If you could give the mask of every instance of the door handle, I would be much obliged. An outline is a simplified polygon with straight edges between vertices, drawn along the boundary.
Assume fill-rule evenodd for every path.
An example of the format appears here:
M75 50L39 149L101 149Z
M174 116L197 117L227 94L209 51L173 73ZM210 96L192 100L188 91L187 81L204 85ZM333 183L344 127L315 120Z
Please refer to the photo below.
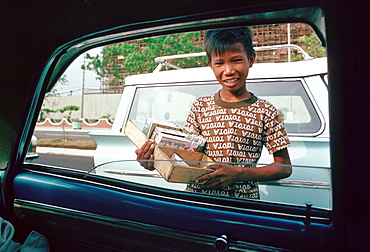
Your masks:
M229 246L228 243L227 236L224 234L223 234L214 241L214 248L215 248L217 252L224 252L228 251Z

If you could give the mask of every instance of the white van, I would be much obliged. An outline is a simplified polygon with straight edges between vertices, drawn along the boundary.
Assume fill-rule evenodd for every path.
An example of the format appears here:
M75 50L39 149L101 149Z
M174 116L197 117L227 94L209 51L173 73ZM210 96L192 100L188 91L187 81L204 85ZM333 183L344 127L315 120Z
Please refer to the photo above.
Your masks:
M326 80L327 76L327 58L312 59L302 50L305 60L296 62L274 63L259 63L252 65L247 82L247 89L256 95L269 101L277 107L282 117L292 145L289 150L293 168L293 174L287 179L259 183L261 200L302 205L310 202L316 207L332 209L332 203L330 169L328 89ZM147 171L136 162L135 145L124 135L124 128L128 120L132 120L142 126L147 118L171 122L183 125L192 102L198 97L215 93L220 89L220 85L216 80L212 71L209 67L203 67L184 69L171 65L176 70L161 71L162 66L167 64L166 60L171 58L188 57L188 55L157 57L158 68L152 73L130 76L125 79L125 86L112 129L108 132L95 132L89 133L97 143L97 147L94 158L96 174L123 180L176 190L184 190L186 184L172 183L167 182L155 171ZM258 164L267 164L273 162L273 157L264 150ZM193 54L189 56L198 56Z

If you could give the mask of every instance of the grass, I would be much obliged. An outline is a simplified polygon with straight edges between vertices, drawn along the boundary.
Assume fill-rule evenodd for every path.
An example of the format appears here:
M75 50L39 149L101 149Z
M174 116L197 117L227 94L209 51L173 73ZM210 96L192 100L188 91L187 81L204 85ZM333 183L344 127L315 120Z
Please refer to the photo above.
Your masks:
M95 150L97 146L95 141L93 140L75 140L71 139L67 140L59 139L51 139L39 138L37 142L37 146L39 147L43 147L64 148L82 149L89 150Z

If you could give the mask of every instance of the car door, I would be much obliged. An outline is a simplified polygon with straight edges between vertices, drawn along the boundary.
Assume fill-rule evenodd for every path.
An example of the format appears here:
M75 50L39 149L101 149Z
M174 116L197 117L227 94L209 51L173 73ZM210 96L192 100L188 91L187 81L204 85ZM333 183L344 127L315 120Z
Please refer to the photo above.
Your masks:
M176 9L172 3L168 2L163 15L154 14L141 19L132 18L123 25L114 18L109 18L107 14L103 14L101 26L95 19L86 33L60 28L64 37L59 37L59 41L53 37L44 39L52 44L39 42L47 48L37 59L37 67L26 69L25 74L29 74L29 94L21 93L26 97L25 104L19 105L15 108L16 119L6 113L2 114L2 129L11 136L5 137L2 146L2 171L2 215L12 221L17 231L16 239L21 241L29 231L36 230L48 238L53 251L216 251L247 251L310 251L333 250L340 231L344 230L344 224L334 223L341 215L333 215L332 210L311 207L310 202L305 206L260 201L238 200L171 190L98 176L69 168L23 162L42 100L45 94L62 74L68 63L80 53L95 45L100 45L115 40L167 33L169 31L185 31L194 27L207 29L215 27L247 25L258 22L263 23L268 19L278 22L283 19L299 20L311 23L319 34L323 27L322 23L325 19L320 8L312 7L305 8L306 4L297 4L297 9L284 11L289 6L263 5L246 10L247 5L233 8L224 3L208 9L212 14L200 11L208 10L201 1L199 11L186 12L189 16L179 16L182 12L183 3ZM99 2L86 1L86 7L75 3L61 4L60 9L55 15L60 18L71 7L75 7L81 13L72 12L85 18L108 9ZM142 13L136 9L118 5L122 11L121 15L138 15ZM51 25L59 24L62 28L64 23L56 18L50 18ZM144 14L148 13L152 6L141 6ZM35 48L35 52L43 52L40 46ZM37 36L40 28L33 28ZM118 33L123 37L109 37ZM85 20L82 27L89 27ZM342 203L334 204L341 209ZM80 18L73 19L76 23ZM31 69L37 73L30 73Z

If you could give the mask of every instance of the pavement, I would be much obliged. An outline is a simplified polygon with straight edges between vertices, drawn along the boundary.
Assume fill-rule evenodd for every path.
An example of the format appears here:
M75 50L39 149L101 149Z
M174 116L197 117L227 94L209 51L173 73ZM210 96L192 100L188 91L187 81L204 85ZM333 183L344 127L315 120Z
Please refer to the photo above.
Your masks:
M79 129L74 129L70 127L66 127L65 129L64 127L64 131L71 132L86 132L103 131L109 131L112 129L110 128L100 128L90 127ZM36 126L35 129L35 131L63 131L63 128L61 127L54 127L40 126Z
M93 157L95 152L95 150L85 150L79 149L61 148L43 147L37 147L36 152L39 154L46 154L63 155L76 156Z

